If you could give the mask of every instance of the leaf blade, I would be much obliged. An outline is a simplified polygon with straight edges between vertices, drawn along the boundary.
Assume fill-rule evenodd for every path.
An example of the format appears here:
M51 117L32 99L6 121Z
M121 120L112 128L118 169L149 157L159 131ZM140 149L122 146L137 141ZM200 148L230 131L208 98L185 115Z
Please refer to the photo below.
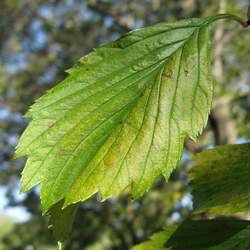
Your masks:
M86 199L100 190L103 199L118 194L129 186L134 197L138 197L148 190L157 176L163 174L167 179L181 156L184 139L188 136L194 139L200 134L206 123L211 104L213 84L212 85L210 63L211 55L209 19L193 19L169 24L161 24L129 33L121 38L97 50L84 58L72 69L68 71L70 75L60 84L55 87L33 105L27 115L33 120L22 136L16 152L18 156L27 155L29 159L22 174L22 190L26 191L36 185L41 183L41 198L44 212L48 211L51 206L61 200L65 200L64 206ZM125 141L125 145L121 145L121 141Z
M200 213L205 212L211 214L219 215L220 214L231 215L239 212L248 211L250 206L249 195L250 188L248 179L249 175L249 159L250 143L245 144L220 146L213 149L204 151L197 156L194 167L191 172L191 183L192 192L194 197L195 213Z
M187 220L179 224L171 225L161 232L154 234L149 240L134 247L130 250L142 250L146 249L153 250L177 250L181 249L190 250L196 249L197 250L222 250L226 249L231 250L238 249L240 250L247 249L250 245L249 237L250 227L249 221L243 220L228 219L224 220L215 219L211 220Z
M49 220L48 227L52 229L55 237L59 242L63 242L68 236L72 228L74 219L78 208L78 205L73 204L73 205L66 207L68 208L62 209L63 202L59 202L52 207L49 212L50 216Z

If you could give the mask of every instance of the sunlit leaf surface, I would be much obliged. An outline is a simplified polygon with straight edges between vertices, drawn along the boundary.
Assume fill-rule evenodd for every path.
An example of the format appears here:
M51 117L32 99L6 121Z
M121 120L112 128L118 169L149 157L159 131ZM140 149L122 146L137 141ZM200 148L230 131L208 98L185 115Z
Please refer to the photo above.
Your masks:
M250 248L250 241L249 237L250 231L250 222L242 220L215 220L188 220L180 224L170 226L163 231L155 234L151 238L151 239L132 248L131 250L201 250L244 250Z
M191 172L192 182L191 180L192 193L194 197L195 212L198 213L206 212L207 213L220 215L233 214L239 212L250 210L250 153L250 143L237 145L228 145L216 147L215 149L205 151L197 156L196 161L196 165Z

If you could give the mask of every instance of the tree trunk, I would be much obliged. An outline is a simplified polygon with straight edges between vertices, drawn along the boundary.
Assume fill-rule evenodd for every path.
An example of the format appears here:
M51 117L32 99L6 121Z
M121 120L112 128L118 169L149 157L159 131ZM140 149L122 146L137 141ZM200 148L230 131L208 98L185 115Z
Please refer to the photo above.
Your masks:
M216 97L213 104L211 115L211 125L214 131L215 144L231 144L235 142L237 138L237 133L235 125L233 120L231 116L231 112L230 101L225 97ZM223 48L225 44L224 37L224 22L218 22L215 29L214 40L214 75L216 84L224 84L223 71L223 62L222 58ZM219 0L219 13L226 13L226 8L227 0Z

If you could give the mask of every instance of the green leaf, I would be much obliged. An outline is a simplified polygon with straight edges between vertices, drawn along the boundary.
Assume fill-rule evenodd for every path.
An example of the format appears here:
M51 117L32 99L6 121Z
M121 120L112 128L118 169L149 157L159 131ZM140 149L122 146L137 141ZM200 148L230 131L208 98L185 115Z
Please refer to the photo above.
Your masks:
M197 156L196 161L196 166L192 169L191 174L192 181L191 182L192 191L194 198L195 212L198 213L204 212L212 214L231 214L244 211L248 211L250 207L250 184L249 180L250 172L250 143L245 144L220 146L214 149L205 151Z
M32 121L21 137L16 153L17 156L27 156L28 160L22 175L22 191L26 191L40 183L41 187L41 199L44 212L48 211L51 206L60 201L64 200L64 206L84 200L99 191L103 200L130 187L133 197L138 197L148 190L157 176L162 175L167 179L181 157L184 139L188 137L195 139L202 131L206 124L211 105L213 88L210 63L211 59L210 32L209 24L215 20L228 15L219 15L213 17L197 19L192 19L171 23L163 23L131 32L117 40L103 47L98 49L81 59L76 66L69 70L69 76L46 94L37 100L26 115Z
M150 238L150 239L138 245L134 246L131 250L165 250L168 248L164 247L164 246L167 241L170 237L176 230L178 226L179 225L173 225L168 227L163 231L153 234Z
M250 231L250 222L242 220L221 220L216 219L212 220L203 220L197 221L193 220L188 220L178 225L173 225L168 227L163 231L159 233L154 234L151 239L132 248L131 250L184 250L237 250L244 250L250 248L250 241L249 237Z
M78 207L78 204L74 204L67 207L68 208L62 209L63 202L60 202L54 205L53 205L49 211L50 216L49 223L49 228L52 228L54 235L57 240L61 242L65 240L68 236L72 228L72 227L74 220L75 215Z

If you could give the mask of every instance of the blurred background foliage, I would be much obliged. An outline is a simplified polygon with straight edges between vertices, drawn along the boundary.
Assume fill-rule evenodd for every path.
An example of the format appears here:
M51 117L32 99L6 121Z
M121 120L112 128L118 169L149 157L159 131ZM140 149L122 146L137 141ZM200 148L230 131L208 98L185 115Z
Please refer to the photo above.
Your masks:
M79 58L93 49L133 29L164 21L171 21L184 18L205 16L220 12L228 12L244 16L249 2L245 0L151 0L47 0L0 0L0 7L0 250L49 250L58 249L51 232L47 228L47 218L42 218L37 188L25 195L20 195L18 191L20 175L26 159L12 160L14 149L20 135L28 123L22 116L36 99L66 76L65 70L72 66ZM186 140L183 158L167 185L160 177L152 189L141 199L132 201L126 193L118 199L112 199L100 204L98 196L83 203L78 212L71 237L66 243L66 249L75 250L81 249L94 250L124 250L144 240L151 234L176 221L187 217L192 209L192 197L189 192L187 171L192 165L190 158L193 154L213 145L248 141L250 137L250 97L249 93L250 63L250 41L249 30L243 29L236 23L225 21L216 23L214 30L213 69L216 85L212 110L207 128L197 142Z

